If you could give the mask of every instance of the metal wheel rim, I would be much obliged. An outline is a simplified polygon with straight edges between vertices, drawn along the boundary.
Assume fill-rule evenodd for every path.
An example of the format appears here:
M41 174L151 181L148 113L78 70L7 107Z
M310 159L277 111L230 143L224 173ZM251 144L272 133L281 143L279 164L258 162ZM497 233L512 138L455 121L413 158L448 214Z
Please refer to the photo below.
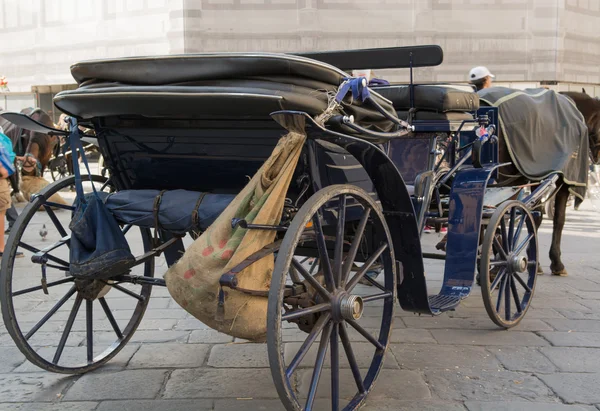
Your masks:
M144 302L138 302L131 318L121 332L124 337L118 338L99 354L95 356L93 362L72 367L65 367L51 362L37 353L36 348L29 344L17 321L13 299L12 281L15 257L19 242L29 222L43 204L47 198L65 188L74 184L75 176L70 176L47 186L30 202L19 216L6 244L5 250L10 250L4 253L1 263L0 282L0 302L4 324L16 345L26 358L35 365L49 371L68 374L78 374L88 372L101 366L115 356L130 340L142 319L148 303L152 286L144 285L141 290L140 295L144 297ZM154 277L154 259L144 264L144 276ZM141 234L146 247L150 246L150 230L144 229ZM93 182L105 183L109 180L101 176L92 175Z
M304 410L290 384L289 377L285 377L287 368L285 359L280 348L283 343L280 331L282 323L282 301L284 287L281 286L282 278L286 278L288 269L293 258L293 253L288 251L294 251L302 232L298 228L306 225L302 220L309 219L323 203L328 201L322 201L316 194L303 205L296 217L303 215L302 219L295 218L292 222L284 239L276 261L269 299L267 335L269 359L274 382L284 406L289 410ZM384 348L378 359L376 350L371 360L367 374L362 377L366 392L362 393L357 390L354 396L343 409L352 410L359 408L371 390L381 368L387 347L389 346L396 288L394 264L389 265L390 272L386 278L385 288L390 290L392 296L384 304L379 339ZM357 187L337 185L325 188L319 192L325 198L330 195L329 199L341 194L345 194L358 196L371 207L371 213L377 216L382 223L390 246L389 251L392 261L394 261L391 239L384 217L368 194ZM337 339L339 348L341 327L332 327ZM344 347L338 351L346 351ZM332 405L332 410L337 408Z
M524 317L530 306L534 294L537 277L537 266L539 259L539 253L537 241L537 234L533 217L528 209L520 201L514 200L502 204L493 215L486 231L482 247L481 268L481 282L482 296L487 313L494 323L503 328L510 328L516 326ZM510 259L511 252L506 252L506 248L515 250L522 248L520 255L525 252L527 260L526 279L512 268L512 264L500 265L501 261ZM514 306L516 311L514 316L506 318L507 307ZM490 271L493 266L500 269L495 279L490 279ZM505 235L501 240L497 237L499 231L504 229ZM511 229L517 239L509 240ZM502 249L509 259L504 257L498 247L500 245ZM517 209L522 218L517 222ZM520 303L520 312L517 308L517 299ZM500 308L504 309L504 317L500 313ZM508 222L504 219L509 212ZM509 221L513 219L513 225Z

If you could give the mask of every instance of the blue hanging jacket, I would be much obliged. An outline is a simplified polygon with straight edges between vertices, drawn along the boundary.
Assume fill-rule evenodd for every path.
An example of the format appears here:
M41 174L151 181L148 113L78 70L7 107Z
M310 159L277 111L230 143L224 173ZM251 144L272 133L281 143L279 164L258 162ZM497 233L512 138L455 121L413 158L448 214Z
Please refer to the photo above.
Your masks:
M0 162L4 168L8 171L10 177L15 171L14 162L16 156L13 150L12 140L6 135L0 132Z

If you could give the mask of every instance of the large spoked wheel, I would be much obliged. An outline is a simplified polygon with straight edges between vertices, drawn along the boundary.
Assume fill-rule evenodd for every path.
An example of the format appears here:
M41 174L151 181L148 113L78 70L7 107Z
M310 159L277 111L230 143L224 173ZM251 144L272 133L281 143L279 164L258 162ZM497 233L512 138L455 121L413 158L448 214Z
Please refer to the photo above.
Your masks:
M482 253L480 265L482 294L485 307L488 314L494 323L503 328L511 328L518 324L524 317L531 303L537 278L538 252L537 235L533 218L531 214L524 204L515 200L506 202L500 205L493 215L487 228L482 246Z
M267 340L270 365L274 382L284 406L289 410L333 409L355 410L362 404L371 390L381 368L390 339L396 288L396 278L392 240L383 215L378 206L364 190L348 185L335 185L320 190L303 205L288 228L277 256L269 295ZM366 274L376 266L383 267L381 273L374 278ZM373 286L360 285L360 279L369 281ZM307 255L318 258L306 260ZM318 260L318 269L313 265Z
M115 356L127 343L134 333L144 314L151 292L151 285L137 285L110 280L76 280L69 275L69 236L68 227L73 208L52 202L52 195L61 195L68 205L74 200L75 194L65 189L74 184L74 177L69 177L48 186L35 196L20 215L8 239L2 259L0 279L0 298L4 324L17 346L31 363L48 371L74 374L87 372L97 368ZM122 227L133 253L139 255L151 249L150 232L146 229L130 231L131 225ZM133 273L150 277L154 276L154 260L150 260L132 269ZM110 186L106 178L94 174L92 178L97 190L110 191ZM84 191L91 192L91 181L84 183ZM17 258L17 252L25 254L25 258Z

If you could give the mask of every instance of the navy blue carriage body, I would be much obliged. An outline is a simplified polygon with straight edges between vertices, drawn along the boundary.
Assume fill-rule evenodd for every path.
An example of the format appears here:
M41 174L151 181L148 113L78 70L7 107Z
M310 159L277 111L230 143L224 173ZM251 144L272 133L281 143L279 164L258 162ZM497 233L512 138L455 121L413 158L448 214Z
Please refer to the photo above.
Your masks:
M76 151L80 152L91 182L91 175L80 139L77 123L71 123L71 129L70 142L73 149L73 165L77 197L74 204L75 208L69 227L71 231L70 248L70 266L69 271L72 276L80 278L99 279L105 279L125 272L135 261L125 237L116 219L104 204L107 193L97 192L92 182L93 193L84 194L81 176Z

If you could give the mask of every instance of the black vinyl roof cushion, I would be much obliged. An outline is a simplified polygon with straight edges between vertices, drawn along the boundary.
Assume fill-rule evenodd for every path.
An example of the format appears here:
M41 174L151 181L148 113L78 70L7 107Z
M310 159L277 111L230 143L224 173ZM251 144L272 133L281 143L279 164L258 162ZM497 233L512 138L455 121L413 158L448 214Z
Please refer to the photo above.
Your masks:
M448 86L414 85L414 105L417 110L428 110L441 112L454 111L474 111L478 109L480 105L479 96L474 92L469 92ZM411 108L410 95L410 87L404 85L400 86L378 87L373 89L386 98L389 99L397 110L407 110Z

